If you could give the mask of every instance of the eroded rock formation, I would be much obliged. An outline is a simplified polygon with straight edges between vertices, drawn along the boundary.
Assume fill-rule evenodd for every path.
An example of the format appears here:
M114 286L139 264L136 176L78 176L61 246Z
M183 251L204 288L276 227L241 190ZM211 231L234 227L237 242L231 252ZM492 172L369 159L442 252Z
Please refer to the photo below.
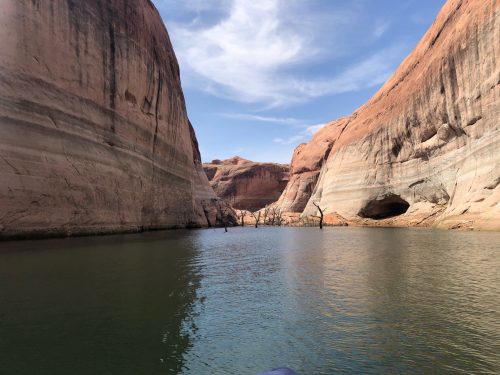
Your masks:
M285 212L292 212L299 213L303 211L307 204L314 190L323 164L327 159L334 142L341 133L349 118L342 118L329 124L318 131L310 142L301 144L295 149L290 166L290 179L283 193L276 204Z
M222 161L217 160L204 164L203 166L211 185L218 197L231 204L234 208L252 211L256 211L271 203L275 202L280 196L287 183L288 179L289 167L286 165L271 163L261 163L249 161L236 156L230 159Z
M182 226L215 224L218 202L203 171L195 135L187 117L176 58L164 24L150 0L84 0L1 0L0 16L0 237L64 235L131 231Z
M417 46L375 96L350 117L334 122L319 132L308 145L299 146L292 161L290 182L279 202L283 209L302 211L303 202L308 200L302 216L315 215L316 209L312 203L317 202L329 213L333 213L354 223L385 225L434 225L445 228L500 229L500 63L500 2L492 0L448 0L430 29ZM325 152L317 152L316 144L322 144ZM317 177L314 190L309 197L310 186Z

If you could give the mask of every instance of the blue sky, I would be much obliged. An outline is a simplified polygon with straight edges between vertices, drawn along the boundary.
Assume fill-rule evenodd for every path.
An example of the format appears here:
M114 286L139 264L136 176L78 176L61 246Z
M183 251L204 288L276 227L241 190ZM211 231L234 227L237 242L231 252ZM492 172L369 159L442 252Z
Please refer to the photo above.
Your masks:
M412 50L435 19L446 0L153 0L160 12L169 32L180 66L182 83L187 104L188 113L197 135L203 160L224 159L236 155L257 161L289 162L294 149L299 143L307 142L322 125L341 116L350 114L370 98Z

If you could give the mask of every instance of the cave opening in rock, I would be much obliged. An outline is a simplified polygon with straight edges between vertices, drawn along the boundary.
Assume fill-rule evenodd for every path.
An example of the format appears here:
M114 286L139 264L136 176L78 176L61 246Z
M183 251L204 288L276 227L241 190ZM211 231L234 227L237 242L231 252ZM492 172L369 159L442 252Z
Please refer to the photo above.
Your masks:
M361 209L358 215L364 218L369 218L377 220L398 216L403 214L409 209L410 204L399 196L394 194L390 194L381 199L378 199L370 201Z

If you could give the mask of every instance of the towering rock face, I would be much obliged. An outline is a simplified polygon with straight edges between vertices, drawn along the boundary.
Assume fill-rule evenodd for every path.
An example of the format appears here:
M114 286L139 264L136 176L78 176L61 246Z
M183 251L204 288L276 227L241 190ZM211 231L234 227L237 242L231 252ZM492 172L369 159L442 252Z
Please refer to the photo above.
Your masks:
M321 168L323 164L327 159L334 142L341 133L349 118L342 118L329 124L318 131L310 142L306 144L300 144L294 151L290 168L290 179L283 193L276 204L285 212L292 212L299 213L303 211L309 200L317 183Z
M434 225L446 228L500 229L500 63L500 2L493 0L449 0L430 29L415 49L373 98L350 117L334 123L318 133L311 143L327 139L330 145L324 155L307 154L318 166L314 171L319 174L318 181L302 215L316 214L313 202L325 208L327 213L337 213L350 220L371 222L382 219L385 225ZM298 146L291 171L301 170L294 163L307 157L296 157L312 146ZM292 172L291 183L299 179L300 173ZM287 198L282 196L280 201L286 209ZM289 184L285 191L298 190ZM324 156L326 163L318 163Z
M254 162L237 157L234 157L225 161L215 160L210 163L204 164L204 169L216 194L221 198L228 202L235 208L252 211L256 211L277 200L280 196L287 183L288 179L289 167L285 165L270 163L260 163Z
M85 234L209 224L207 218L215 219L216 198L202 169L196 138L187 117L179 76L179 69L167 32L157 11L149 0L48 0L1 0L0 17L0 237L16 236Z

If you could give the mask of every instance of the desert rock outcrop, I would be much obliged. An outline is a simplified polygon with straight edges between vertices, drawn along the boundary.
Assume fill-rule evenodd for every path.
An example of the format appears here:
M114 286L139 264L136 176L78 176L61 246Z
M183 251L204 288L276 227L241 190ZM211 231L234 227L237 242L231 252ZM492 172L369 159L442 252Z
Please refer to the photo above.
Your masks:
M302 211L302 202L308 200L302 216L315 215L314 201L330 212L349 221L364 224L384 222L388 225L433 225L445 228L500 229L500 9L500 2L492 0L448 0L432 26L414 50L405 60L395 73L373 97L350 117L334 122L319 132L308 145L299 146L292 161L290 182L279 202L283 209ZM317 182L309 198L308 176L303 173L317 174ZM326 152L318 154L314 143L324 142ZM305 160L310 160L306 169L302 166Z
M84 0L1 0L0 20L0 237L65 235L133 231L148 229L208 225L218 217L218 202L203 171L195 135L187 117L177 61L166 29L157 11L150 0Z
M307 204L315 188L320 172L322 166L328 157L329 153L334 142L341 133L348 120L347 118L342 118L329 124L318 131L310 142L301 144L295 149L290 166L290 179L283 193L276 204L285 212L292 212L299 213L303 211Z
M204 164L203 166L211 185L218 197L231 204L234 208L252 211L256 211L271 203L275 202L280 196L288 181L289 167L286 165L271 163L262 163L254 162L238 157L234 157L223 161L217 160Z

